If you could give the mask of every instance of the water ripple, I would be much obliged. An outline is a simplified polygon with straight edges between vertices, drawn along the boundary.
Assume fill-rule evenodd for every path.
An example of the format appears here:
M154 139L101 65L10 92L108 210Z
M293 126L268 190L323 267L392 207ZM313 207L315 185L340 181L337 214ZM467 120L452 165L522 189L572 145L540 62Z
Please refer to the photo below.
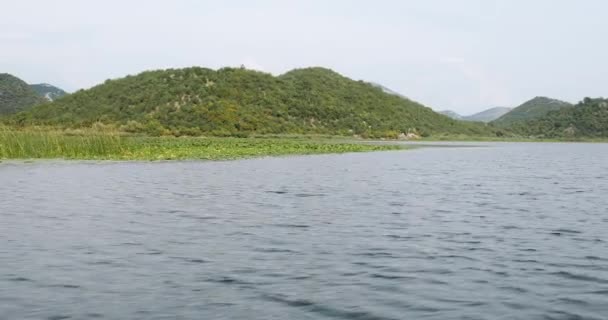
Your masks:
M276 295L263 295L262 297L267 300L286 305L290 307L303 308L310 312L329 318L346 319L369 320L392 320L396 318L383 317L364 311L351 311L338 309L333 307L308 300L298 299L288 299L288 298Z
M546 144L488 143L486 148L428 148L415 151L259 159L217 162L109 163L37 162L20 165L0 163L0 318L5 319L296 319L560 319L605 319L608 312L608 219L603 208L608 208L608 179L598 179L608 171L608 144Z

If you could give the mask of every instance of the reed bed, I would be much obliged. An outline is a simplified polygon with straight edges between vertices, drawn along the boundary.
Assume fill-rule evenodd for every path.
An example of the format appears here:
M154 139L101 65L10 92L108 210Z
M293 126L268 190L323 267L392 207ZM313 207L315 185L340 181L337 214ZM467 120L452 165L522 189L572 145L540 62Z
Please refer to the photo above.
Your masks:
M117 135L101 133L95 134L71 135L60 132L52 131L40 131L36 130L16 131L4 129L0 129L0 158L9 159L30 159L53 158L78 159L104 159L111 155L118 155L124 150L123 143L123 139Z
M358 143L343 143L319 140L246 138L154 137L125 136L115 132L72 132L45 130L16 130L8 128L0 128L0 159L68 159L91 160L175 160L192 159L221 160L267 156L357 152L391 150L402 149L394 145L373 145Z

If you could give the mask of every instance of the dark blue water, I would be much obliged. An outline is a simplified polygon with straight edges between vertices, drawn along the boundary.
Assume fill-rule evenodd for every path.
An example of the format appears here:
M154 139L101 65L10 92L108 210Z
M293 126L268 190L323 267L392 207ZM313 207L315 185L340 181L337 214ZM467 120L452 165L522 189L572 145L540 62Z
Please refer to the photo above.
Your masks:
M394 152L274 158L221 162L112 163L40 162L32 163L0 163L0 319L470 319L608 319L608 144L493 144L487 147L433 148Z

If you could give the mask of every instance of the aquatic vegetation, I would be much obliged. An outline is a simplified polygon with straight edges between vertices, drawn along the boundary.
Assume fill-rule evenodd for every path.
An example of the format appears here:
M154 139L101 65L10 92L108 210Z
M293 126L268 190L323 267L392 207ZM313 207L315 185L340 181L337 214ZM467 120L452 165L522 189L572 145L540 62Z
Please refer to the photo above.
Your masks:
M61 132L53 131L42 131L34 130L16 131L0 128L0 158L9 159L48 158L85 159L110 158L114 155L120 155L124 150L124 139L117 135L104 133L94 134L69 135Z
M152 137L123 135L115 132L73 132L42 130L14 130L6 128L0 128L0 159L45 159L60 158L64 159L131 160L161 160L194 159L216 160L266 156L356 152L391 150L402 149L400 145L374 145L362 143L332 141L326 140L266 138L217 138L195 137Z

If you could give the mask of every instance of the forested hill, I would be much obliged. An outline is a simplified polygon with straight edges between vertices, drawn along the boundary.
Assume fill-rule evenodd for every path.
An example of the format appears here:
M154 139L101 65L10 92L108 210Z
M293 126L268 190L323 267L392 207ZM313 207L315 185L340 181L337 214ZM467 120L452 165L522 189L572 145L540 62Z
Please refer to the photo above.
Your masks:
M395 136L402 132L414 131L421 135L451 134L490 135L492 129L482 125L457 121L436 113L430 109L410 100L388 93L373 85L362 81L354 81L328 69L320 68L297 69L277 77L269 74L240 68L225 68L217 70L195 67L144 72L138 75L112 80L87 90L82 90L14 117L13 121L22 124L43 124L67 126L89 126L96 122L121 126L124 130L154 133L203 134L232 135L246 133L318 133L372 136Z
M570 103L545 97L536 97L511 110L499 118L492 122L495 125L505 127L512 125L518 122L523 122L539 118L545 115L549 112L572 106Z
M592 138L608 138L608 99L599 98L595 99L585 98L583 101L573 107L560 109L548 113L543 117L525 122L514 124L511 129L521 134L529 136L545 138L577 138L581 137Z
M0 115L12 114L13 113L25 110L37 104L45 102L45 99L41 97L24 81L12 75L4 73L0 73Z

